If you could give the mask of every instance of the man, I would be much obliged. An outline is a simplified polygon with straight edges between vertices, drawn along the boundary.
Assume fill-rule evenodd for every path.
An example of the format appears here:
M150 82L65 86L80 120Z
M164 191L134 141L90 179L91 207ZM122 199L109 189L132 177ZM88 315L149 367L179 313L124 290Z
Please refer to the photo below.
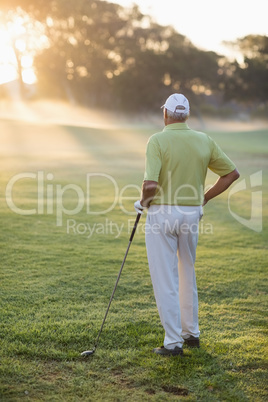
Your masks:
M145 174L142 189L141 200L135 202L134 207L139 212L148 207L145 239L150 273L160 318L165 331L164 346L156 348L152 352L162 355L183 355L183 343L191 347L199 347L198 304L198 298L194 266L195 262L198 237L198 223L202 216L202 206L228 188L235 180L239 178L239 174L234 164L211 138L203 133L191 130L185 122L189 116L190 111L189 102L183 94L173 94L168 98L163 106L164 120L165 126L162 132L157 133L150 137L147 145ZM204 194L204 184L208 168L220 176L216 183Z

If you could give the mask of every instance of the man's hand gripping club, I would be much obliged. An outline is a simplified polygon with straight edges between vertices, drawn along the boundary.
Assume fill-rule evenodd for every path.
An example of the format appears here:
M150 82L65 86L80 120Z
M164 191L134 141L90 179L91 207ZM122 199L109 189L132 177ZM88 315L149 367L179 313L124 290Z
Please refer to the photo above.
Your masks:
M149 208L150 204L152 201L155 195L156 190L158 185L158 182L152 181L146 181L146 179L143 183L142 188L141 200L139 200L134 203L134 207L135 209L138 213L143 214L144 209Z

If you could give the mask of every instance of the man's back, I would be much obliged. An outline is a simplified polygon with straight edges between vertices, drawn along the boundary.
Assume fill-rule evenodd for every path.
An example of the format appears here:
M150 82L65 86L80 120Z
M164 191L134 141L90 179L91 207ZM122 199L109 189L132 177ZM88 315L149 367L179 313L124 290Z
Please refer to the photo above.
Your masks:
M216 173L222 176L229 173L235 166L211 138L207 135L190 129L186 123L174 123L166 126L162 132L154 134L149 140L146 153L146 170L144 179L158 182L160 188L151 204L186 205L198 206L202 204L204 185L208 167Z

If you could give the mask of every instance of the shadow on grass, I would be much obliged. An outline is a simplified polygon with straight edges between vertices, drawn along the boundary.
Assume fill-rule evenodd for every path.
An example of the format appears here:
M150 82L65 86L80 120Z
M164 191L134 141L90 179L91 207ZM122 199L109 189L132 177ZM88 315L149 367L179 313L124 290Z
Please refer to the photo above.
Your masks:
M239 379L236 378L222 367L217 358L213 356L205 350L190 350L185 348L184 357L175 356L164 357L153 354L150 347L146 346L141 349L135 349L105 350L101 347L94 355L84 360L84 364L91 368L96 376L96 366L100 367L97 377L101 380L104 372L117 386L127 388L130 390L141 389L145 394L152 395L168 395L193 398L193 400L237 400L242 401L247 399L244 393L239 386Z
M162 344L159 335L159 328L152 334L152 324L146 322L137 322L133 324L128 323L125 327L107 327L99 346L94 355L79 359L95 371L97 367L101 368L100 373L106 372L108 376L116 379L116 384L132 389L141 389L149 395L155 395L161 393L186 397L192 397L202 400L248 400L239 385L240 379L232 371L232 367L228 369L218 356L212 355L205 345L198 349L192 349L185 347L183 357L177 356L162 357L151 352L153 348Z
M151 352L153 348L161 345L163 332L158 320L152 314L152 320L141 319L131 322L117 315L117 322L113 319L105 326L97 349L94 355L84 358L79 355L82 351L93 347L99 328L95 328L91 331L83 329L81 322L68 326L64 329L63 322L57 335L51 332L42 338L41 333L34 338L31 333L14 335L13 344L8 353L9 357L6 361L15 360L17 367L21 367L18 373L9 368L9 380L5 383L14 384L19 380L22 384L27 383L29 378L34 379L36 375L34 368L37 364L43 377L51 378L51 366L54 372L61 373L56 384L49 381L49 393L57 389L64 394L66 387L66 394L71 387L73 392L81 391L88 398L88 389L93 389L90 395L93 399L96 390L96 400L100 400L101 388L115 397L119 393L124 393L124 397L131 394L128 400L152 400L159 397L166 400L180 397L191 400L211 401L215 400L244 401L249 400L241 388L241 378L238 373L234 372L227 355L222 356L222 350L215 345L201 344L201 349L192 349L185 347L183 357L178 356L162 357ZM42 388L44 382L35 378L37 390ZM12 390L5 389L8 395ZM7 369L3 365L3 374Z

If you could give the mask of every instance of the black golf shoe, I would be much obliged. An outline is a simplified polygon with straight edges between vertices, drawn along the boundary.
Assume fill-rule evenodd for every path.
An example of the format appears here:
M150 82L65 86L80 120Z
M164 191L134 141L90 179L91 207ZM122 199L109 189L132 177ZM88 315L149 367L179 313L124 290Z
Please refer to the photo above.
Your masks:
M154 353L159 354L165 356L172 356L183 355L183 349L177 346L173 349L167 349L163 346L153 349L153 351Z
M199 348L200 346L200 341L198 337L195 337L191 335L189 338L185 339L184 340L184 344L188 346L188 347L195 348Z

